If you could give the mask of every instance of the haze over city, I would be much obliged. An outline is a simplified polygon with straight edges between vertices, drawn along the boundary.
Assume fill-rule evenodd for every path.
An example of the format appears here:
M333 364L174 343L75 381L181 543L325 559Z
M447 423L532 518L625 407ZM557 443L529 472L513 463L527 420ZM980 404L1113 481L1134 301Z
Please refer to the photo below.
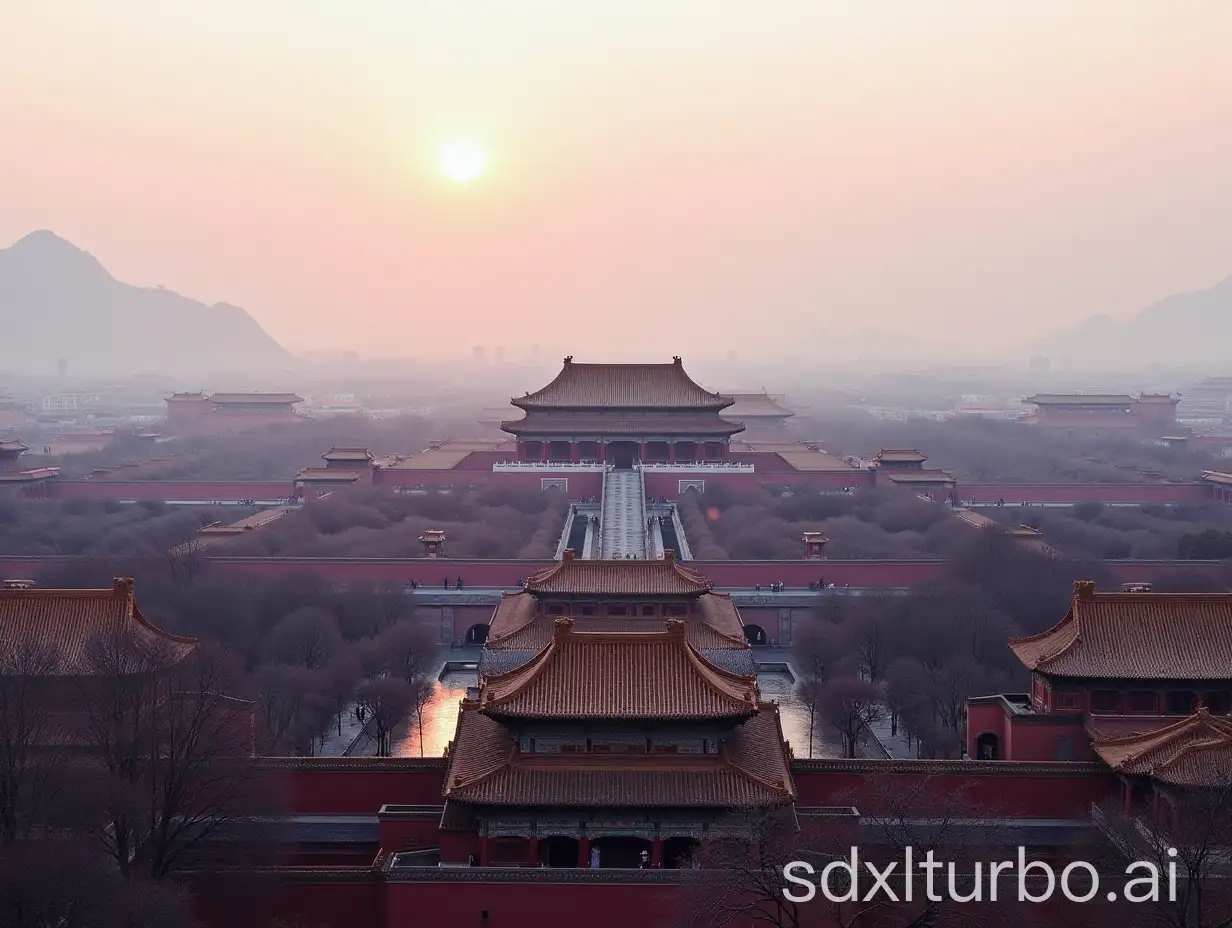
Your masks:
M245 308L280 344L294 351L351 349L372 357L465 353L474 345L573 347L591 360L656 359L675 353L777 357L863 328L1008 357L1020 343L1098 313L1127 316L1170 294L1207 289L1232 273L1232 72L1226 58L1232 8L1222 4L918 3L490 2L214 3L11 3L0 9L0 247L45 228L93 254L118 280ZM665 347L648 352L648 332Z

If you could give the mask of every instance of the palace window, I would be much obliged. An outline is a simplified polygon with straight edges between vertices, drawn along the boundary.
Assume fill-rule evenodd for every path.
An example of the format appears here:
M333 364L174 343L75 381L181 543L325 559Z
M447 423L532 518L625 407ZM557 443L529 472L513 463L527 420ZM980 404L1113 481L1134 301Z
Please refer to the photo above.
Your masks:
M684 616L686 613L686 608L684 604L670 604L666 606L667 612L670 616Z
M1075 711L1081 708L1082 699L1080 693L1072 692L1060 692L1054 694L1055 708L1060 711Z
M657 608L653 605L643 605L641 609L641 614L644 616L653 616L657 614Z
M1119 693L1114 690L1100 690L1090 691L1090 711L1098 713L1114 713L1119 711L1120 705Z
M1157 694L1153 691L1135 690L1127 693L1128 712L1150 714L1158 712L1158 701Z
M548 615L558 616L562 616L566 614L566 608L564 604L558 603L549 604L548 611Z
M607 606L606 614L610 616L625 616L627 613L626 606L622 604L611 604Z
M592 616L596 615L596 607L593 605L583 605L580 609L580 614L583 616Z
M1193 692L1182 690L1167 691L1165 702L1165 710L1167 714L1187 715L1194 711L1196 697Z

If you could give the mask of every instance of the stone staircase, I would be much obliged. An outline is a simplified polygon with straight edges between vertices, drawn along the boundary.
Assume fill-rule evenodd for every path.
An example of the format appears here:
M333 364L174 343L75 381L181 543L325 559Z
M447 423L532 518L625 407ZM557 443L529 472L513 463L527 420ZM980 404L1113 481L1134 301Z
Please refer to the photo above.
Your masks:
M640 470L621 470L613 469L605 472L603 490L601 516L600 558L605 559L623 558L629 555L642 559L647 558L647 534L643 478Z

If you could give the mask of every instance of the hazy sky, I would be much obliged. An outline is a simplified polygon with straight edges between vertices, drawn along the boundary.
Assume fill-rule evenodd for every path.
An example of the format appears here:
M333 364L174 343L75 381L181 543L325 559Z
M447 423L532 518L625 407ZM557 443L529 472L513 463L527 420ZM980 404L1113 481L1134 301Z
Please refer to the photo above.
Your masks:
M950 330L960 345L1026 336L1093 312L1131 312L1168 293L1205 288L1232 271L1232 4L1223 0L969 0L542 0L0 0L0 245L47 227L95 254L118 278L245 306L284 345L392 355L483 344L568 346L581 359L647 359L800 342L804 332L874 326L934 335ZM468 138L487 153L486 175L465 186L445 179L436 161L442 144Z

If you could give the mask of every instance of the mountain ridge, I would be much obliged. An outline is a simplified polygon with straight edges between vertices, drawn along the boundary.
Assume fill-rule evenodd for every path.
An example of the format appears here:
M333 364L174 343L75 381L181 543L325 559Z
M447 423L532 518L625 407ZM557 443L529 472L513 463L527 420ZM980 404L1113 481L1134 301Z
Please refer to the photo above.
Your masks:
M141 287L118 281L96 257L49 230L37 230L0 250L0 321L7 335L0 342L0 369L23 373L53 372L62 358L73 372L105 373L156 370L165 372L242 370L272 366L294 367L298 363L245 309L225 302L208 305L164 288Z
M1121 367L1136 365L1228 365L1232 357L1226 346L1232 341L1232 275L1228 275L1209 288L1166 296L1134 314L1123 318L1102 314L1088 317L1067 328L1035 340L1031 345L1034 353Z

